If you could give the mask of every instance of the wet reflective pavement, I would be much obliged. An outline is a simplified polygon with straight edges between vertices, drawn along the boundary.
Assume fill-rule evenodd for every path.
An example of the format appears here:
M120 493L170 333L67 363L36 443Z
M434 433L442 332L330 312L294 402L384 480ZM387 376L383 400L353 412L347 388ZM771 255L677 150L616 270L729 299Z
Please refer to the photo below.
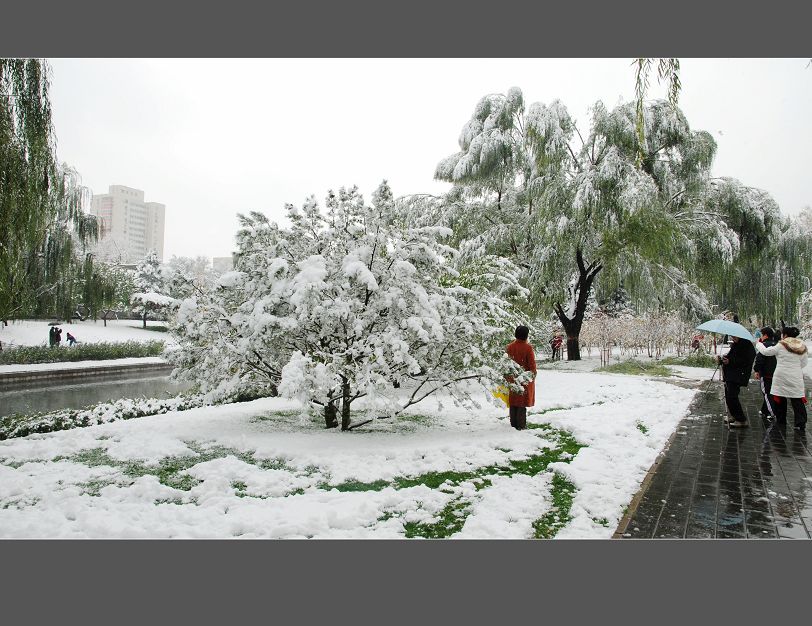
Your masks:
M631 505L615 536L629 538L812 538L812 437L808 432L795 430L791 408L785 425L779 425L760 417L761 398L756 381L751 381L748 389L742 389L740 396L750 424L749 428L729 429L723 421L726 414L721 385L716 384L706 393L700 392L691 407L691 415L681 422L669 446L655 465Z

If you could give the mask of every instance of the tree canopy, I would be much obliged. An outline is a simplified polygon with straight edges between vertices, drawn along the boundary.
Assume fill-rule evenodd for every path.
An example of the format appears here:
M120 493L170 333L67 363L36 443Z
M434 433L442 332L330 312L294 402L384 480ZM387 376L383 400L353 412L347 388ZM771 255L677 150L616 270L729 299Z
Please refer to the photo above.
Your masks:
M83 269L90 260L84 257L86 246L98 237L97 219L85 211L89 195L75 171L57 161L49 95L49 70L46 62L35 59L0 59L0 319L34 313L50 313L70 316L77 303L76 277L83 275Z

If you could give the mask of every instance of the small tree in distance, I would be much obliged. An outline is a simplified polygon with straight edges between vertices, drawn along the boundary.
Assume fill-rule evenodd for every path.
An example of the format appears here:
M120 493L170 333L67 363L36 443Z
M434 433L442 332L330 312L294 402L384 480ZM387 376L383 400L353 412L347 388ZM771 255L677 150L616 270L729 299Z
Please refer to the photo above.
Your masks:
M137 265L135 276L136 293L133 293L130 299L131 304L140 309L145 330L148 313L167 309L173 307L176 303L175 299L165 294L166 289L164 272L156 253L152 251Z

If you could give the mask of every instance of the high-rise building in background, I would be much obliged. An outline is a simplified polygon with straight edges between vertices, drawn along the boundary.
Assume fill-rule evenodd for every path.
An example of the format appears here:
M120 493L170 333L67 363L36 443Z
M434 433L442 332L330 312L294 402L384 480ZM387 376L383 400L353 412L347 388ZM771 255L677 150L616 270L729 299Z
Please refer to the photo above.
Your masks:
M150 251L156 251L159 260L163 261L164 249L165 205L154 202L144 202L144 191L120 185L111 185L107 194L93 195L91 206L91 213L99 217L101 225L100 238L95 252L101 260L123 263L134 263L140 260Z

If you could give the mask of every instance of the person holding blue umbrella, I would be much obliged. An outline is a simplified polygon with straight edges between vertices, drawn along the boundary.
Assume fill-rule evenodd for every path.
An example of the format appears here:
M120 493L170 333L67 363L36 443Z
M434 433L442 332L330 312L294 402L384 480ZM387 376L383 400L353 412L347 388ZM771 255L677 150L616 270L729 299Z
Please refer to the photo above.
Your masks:
M725 320L711 320L698 326L697 329L729 335L732 340L731 347L724 357L719 356L717 359L722 368L725 390L725 401L730 415L724 419L731 428L747 427L748 423L742 406L739 397L740 388L749 383L756 352L752 342L752 334L744 327L738 323Z

